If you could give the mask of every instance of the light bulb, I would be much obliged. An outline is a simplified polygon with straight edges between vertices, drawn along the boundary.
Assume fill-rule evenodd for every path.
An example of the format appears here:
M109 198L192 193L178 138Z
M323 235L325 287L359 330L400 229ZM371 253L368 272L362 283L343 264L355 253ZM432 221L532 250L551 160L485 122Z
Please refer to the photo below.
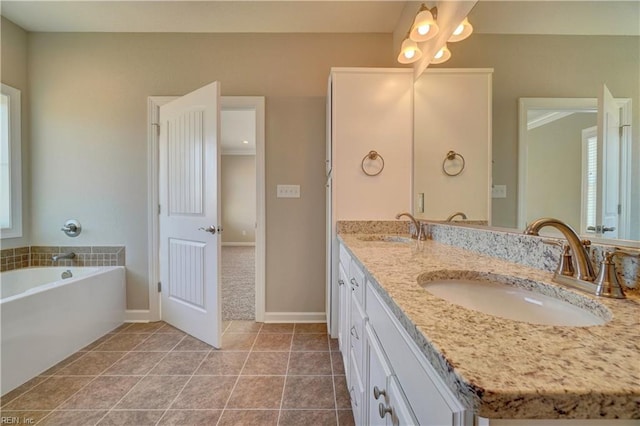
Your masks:
M444 47L440 49L434 56L435 59L441 59L444 54Z
M430 30L430 25L422 25L417 28L418 33L423 36L427 34Z
M415 50L406 50L404 53L405 58L410 59L412 59L415 55Z
M457 36L461 34L464 30L464 25L462 24L460 24L453 33L453 35Z

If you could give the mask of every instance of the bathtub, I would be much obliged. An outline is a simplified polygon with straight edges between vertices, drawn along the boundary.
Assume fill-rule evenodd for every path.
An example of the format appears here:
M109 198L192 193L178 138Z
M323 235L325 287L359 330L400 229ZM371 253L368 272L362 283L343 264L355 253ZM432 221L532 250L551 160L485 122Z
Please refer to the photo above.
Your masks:
M28 268L0 273L0 317L1 321L0 386L2 395L41 373L124 322L125 308L125 268L121 266L111 267L52 267ZM67 271L71 273L71 277L63 279L62 274L68 275Z

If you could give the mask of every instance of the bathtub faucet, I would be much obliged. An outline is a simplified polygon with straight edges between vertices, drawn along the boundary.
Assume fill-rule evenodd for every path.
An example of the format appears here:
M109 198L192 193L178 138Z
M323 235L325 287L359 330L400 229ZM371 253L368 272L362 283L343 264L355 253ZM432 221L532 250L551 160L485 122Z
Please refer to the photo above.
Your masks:
M67 259L71 259L75 258L76 254L74 252L71 252L62 254L54 255L51 257L52 262L57 262L58 260Z

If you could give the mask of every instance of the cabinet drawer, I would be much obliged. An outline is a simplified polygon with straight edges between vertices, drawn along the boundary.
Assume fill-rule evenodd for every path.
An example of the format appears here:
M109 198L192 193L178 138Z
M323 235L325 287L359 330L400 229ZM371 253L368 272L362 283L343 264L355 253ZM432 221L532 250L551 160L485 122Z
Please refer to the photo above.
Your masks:
M365 424L364 401L364 388L359 368L355 363L354 351L350 351L351 365L350 373L349 390L354 420L356 425L361 425Z
M372 327L382 346L396 377L419 424L424 425L451 425L454 421L454 414L459 407L450 407L439 388L446 392L446 386L437 375L433 367L420 360L421 355L399 323L390 313L375 289L369 283L366 288L367 296L367 314Z
M352 260L351 262L349 276L349 282L352 290L359 304L365 309L366 309L364 292L365 294L365 276L361 268Z
M363 371L364 359L363 355L364 349L364 327L366 316L356 299L356 295L352 292L351 297L351 315L349 332L349 336L351 347L354 351L355 359L360 370Z

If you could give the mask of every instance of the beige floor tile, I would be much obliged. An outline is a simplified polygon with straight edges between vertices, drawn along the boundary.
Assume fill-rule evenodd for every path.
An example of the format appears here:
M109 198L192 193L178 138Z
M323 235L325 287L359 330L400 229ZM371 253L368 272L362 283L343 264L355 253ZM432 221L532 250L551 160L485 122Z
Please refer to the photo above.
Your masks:
M96 424L107 412L106 410L83 410L61 411L52 411L47 417L38 423L38 425L49 426L84 426Z
M290 375L332 375L332 370L330 352L291 352L287 374Z
M200 365L206 356L207 352L179 352L169 352L149 373L149 375L192 375Z
M115 336L115 333L109 333L105 335L94 341L88 345L81 349L81 351L89 351L93 350L99 346L103 343Z
M233 333L237 332L250 333L255 333L259 332L264 323L260 323L253 321L245 321L233 320L226 329L224 333Z
M184 337L184 335L176 333L155 333L143 342L135 347L132 351L168 351L174 348Z
M149 337L149 334L131 333L132 334L122 332L115 335L110 339L93 349L95 351L129 351L131 350Z
M172 405L170 409L220 409L224 408L227 401L237 380L237 376L193 376Z
M27 410L50 410L54 409L80 389L94 379L94 377L86 376L53 376L37 385L19 397L8 403L3 409L8 411Z
M125 331L128 328L133 324L131 323L124 323L112 330L111 331L110 333L117 333Z
M278 423L278 418L279 410L225 410L217 426L276 426Z
M239 375L250 352L226 352L222 351L220 352L210 352L203 361L195 373L197 375Z
M83 351L78 351L58 363L44 372L39 375L42 376L46 376L55 375L57 372L73 363L83 357L87 353Z
M168 410L164 415L158 424L160 426L195 426L216 425L222 413L222 410Z
M335 410L281 410L278 426L299 426L303 425L324 426L337 426L337 415Z
M292 347L291 351L329 351L329 347L328 338L326 334L294 334L293 339Z
M338 409L350 409L351 407L350 395L349 393L345 376L334 376L333 378L335 387L336 397L336 405Z
M231 396L227 404L228 408L278 409L281 404L285 376L240 376Z
M339 409L341 410L337 410L338 416L339 426L355 426L355 422L353 417L353 413L351 409L347 409L345 410Z
M214 348L206 343L199 340L191 336L187 335L175 347L171 350L176 351L208 351L214 349Z
M115 410L110 412L97 424L100 426L148 426L155 425L162 416L164 412L163 410Z
M59 408L63 410L80 409L108 409L112 407L130 390L139 382L142 377L138 376L100 376L76 393L68 400L62 404Z
M331 352L332 369L334 375L345 375L344 364L342 356L343 355L339 352Z
M278 334L272 333L274 334L259 334L256 339L253 349L255 351L290 351L293 334Z
M247 351L251 350L257 335L256 333L225 333L222 338L222 346L221 350L226 351Z
M332 377L330 376L287 376L282 405L283 409L333 409L335 406Z
M294 324L292 323L280 324L282 323L265 323L260 330L260 334L270 334L274 333L287 334L292 334L294 330Z
M329 337L330 349L330 350L334 352L340 352L338 339L330 338Z
M117 409L130 410L149 409L149 410L170 408L168 407L182 389L189 377L185 376L148 376L139 381L134 387L122 400L115 408Z
M241 375L285 375L287 372L287 366L289 359L289 352L257 352L251 352L242 371Z
M72 363L54 372L56 376L74 376L99 375L110 367L126 354L126 352L86 352L85 355Z
M49 377L37 376L14 389L8 392L0 398L0 407L4 407L5 405L39 384L48 379Z
M314 333L327 334L327 327L326 323L296 323L294 332L295 334Z
M164 322L158 321L160 322L138 323L133 323L122 332L129 333L153 333L164 326Z
M183 336L187 334L182 331L166 323L164 323L162 327L157 330L156 333L166 333L182 335Z
M167 354L165 352L129 352L103 373L105 375L145 375Z

